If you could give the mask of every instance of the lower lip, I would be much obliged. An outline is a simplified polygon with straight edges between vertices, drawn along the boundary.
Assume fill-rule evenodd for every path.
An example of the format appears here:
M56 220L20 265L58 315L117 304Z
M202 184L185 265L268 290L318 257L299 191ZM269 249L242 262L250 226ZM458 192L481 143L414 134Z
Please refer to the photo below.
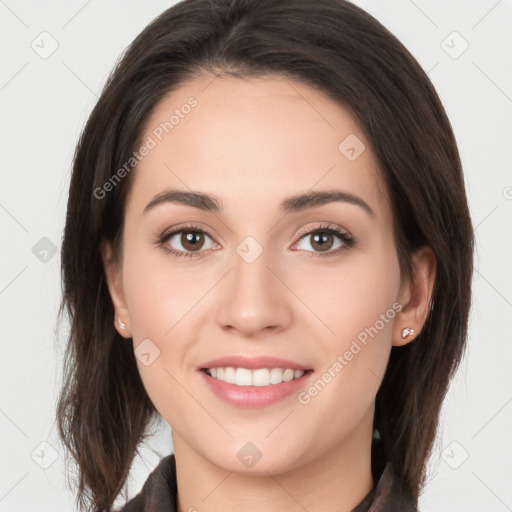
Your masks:
M213 378L201 370L199 372L209 387L219 398L228 403L235 406L245 408L254 408L263 407L279 401L292 394L297 392L306 385L306 383L313 371L308 371L299 378L277 384L271 384L267 386L239 386L232 384Z

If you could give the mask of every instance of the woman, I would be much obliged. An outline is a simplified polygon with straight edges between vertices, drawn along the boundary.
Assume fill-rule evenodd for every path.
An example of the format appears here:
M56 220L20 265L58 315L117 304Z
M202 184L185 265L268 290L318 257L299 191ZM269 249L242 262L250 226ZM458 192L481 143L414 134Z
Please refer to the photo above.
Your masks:
M204 510L416 511L442 402L465 347L470 304L474 238L457 147L448 118L428 77L403 45L369 14L345 0L186 0L165 11L135 39L110 77L84 129L75 154L62 252L63 296L61 311L69 312L71 328L66 359L66 373L57 411L60 436L79 467L77 502L81 509L110 510L125 484L134 457L153 418L162 417L172 428L174 450L149 476L140 493L120 510Z

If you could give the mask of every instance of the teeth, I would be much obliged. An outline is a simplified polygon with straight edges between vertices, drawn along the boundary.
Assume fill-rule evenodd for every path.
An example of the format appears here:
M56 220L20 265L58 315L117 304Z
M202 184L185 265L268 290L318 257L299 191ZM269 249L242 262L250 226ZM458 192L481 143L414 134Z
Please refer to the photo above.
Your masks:
M252 371L248 369L241 368L237 368L236 370L235 377L235 381L234 383L239 386L251 386L252 384ZM229 368L230 370L234 370L233 368ZM226 378L225 381L227 381Z
M226 367L228 368L225 368L224 376L224 380L229 383L233 384L235 383L237 379L235 371L235 369L231 367Z
M283 381L286 382L290 381L294 379L294 370L290 369L286 369L283 373Z
M283 382L287 382L301 377L305 372L301 370L274 368L270 369L264 368L253 370L242 368L227 367L223 368L207 368L206 373L212 377L222 381L240 386L267 386L273 384L279 384Z

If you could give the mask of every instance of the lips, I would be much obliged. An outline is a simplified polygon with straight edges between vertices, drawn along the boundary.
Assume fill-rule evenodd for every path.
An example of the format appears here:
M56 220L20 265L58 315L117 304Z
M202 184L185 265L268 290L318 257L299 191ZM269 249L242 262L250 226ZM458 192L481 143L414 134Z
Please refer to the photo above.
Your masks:
M269 356L250 357L246 356L229 356L208 361L197 368L201 380L217 397L233 406L243 408L256 408L270 405L286 398L300 391L312 378L313 370L304 365L297 362Z
M301 371L311 370L311 368L293 361L283 359L270 356L260 356L256 357L242 356L228 356L208 361L199 366L197 370L206 370L214 368L226 368L224 367L243 368L253 370L266 368L267 369L277 368L297 370L303 370Z

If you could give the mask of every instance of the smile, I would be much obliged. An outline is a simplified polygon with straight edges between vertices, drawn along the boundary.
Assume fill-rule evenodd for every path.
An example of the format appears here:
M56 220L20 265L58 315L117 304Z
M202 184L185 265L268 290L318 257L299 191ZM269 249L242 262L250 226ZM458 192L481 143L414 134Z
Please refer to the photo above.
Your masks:
M267 386L279 384L301 378L308 370L295 370L288 368L265 368L253 369L229 367L215 367L202 370L213 378L224 382L238 386Z

